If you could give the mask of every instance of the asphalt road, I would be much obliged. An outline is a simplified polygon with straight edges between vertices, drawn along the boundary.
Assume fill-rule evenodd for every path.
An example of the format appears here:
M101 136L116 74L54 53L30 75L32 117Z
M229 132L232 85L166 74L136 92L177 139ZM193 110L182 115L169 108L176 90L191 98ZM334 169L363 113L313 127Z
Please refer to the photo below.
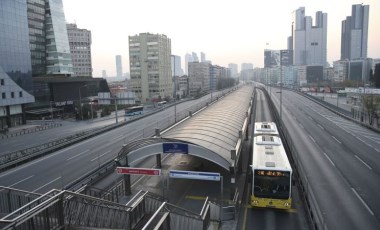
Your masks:
M43 193L55 188L61 189L67 184L73 181L89 171L114 158L121 148L123 144L138 138L149 137L153 135L156 128L163 129L174 122L174 106L154 114L103 134L99 135L56 152L31 162L7 171L0 174L0 184L6 186L34 192ZM204 103L210 99L210 95L198 99L186 102L176 105L177 115L184 114L188 114L188 109L195 111L196 107L201 108L200 104ZM47 138L50 133L41 132L38 136L34 135L36 139L40 139ZM213 93L214 98L218 93Z
M253 208L250 206L251 186L251 182L249 182L244 200L244 205L242 205L240 222L237 229L290 229L309 229L308 223L305 214L305 208L301 200L297 186L292 186L292 209L288 210L282 210L258 208ZM256 108L256 122L261 122L265 121L272 122L273 118L268 106L268 102L262 90L257 89Z
M380 144L380 135L353 122L342 118L319 105L292 91L283 90L282 107L283 105L282 118L283 123L290 133L298 153L297 158L302 167L316 201L323 217L323 221L319 226L325 226L329 229L380 229ZM272 91L272 98L278 109L280 102L280 94Z
M0 139L0 154L11 152L42 144L59 139L78 133L96 128L102 127L116 123L115 116L113 112L108 118L101 118L85 121L56 121L62 123L62 126L33 133L17 136L10 138L4 139ZM197 100L193 100L187 101L177 104L177 114L184 113L190 108L195 106L200 103L204 102L211 99L211 95L209 94ZM118 121L122 122L126 119L135 119L132 117L125 117L123 111L118 111ZM165 116L155 116L156 121L160 121L162 118L170 116L170 112ZM214 98L222 94L221 90L220 92L214 92L213 95ZM171 114L174 114L174 107L170 107L172 104L168 104L165 106L171 108ZM154 124L151 121L150 124Z

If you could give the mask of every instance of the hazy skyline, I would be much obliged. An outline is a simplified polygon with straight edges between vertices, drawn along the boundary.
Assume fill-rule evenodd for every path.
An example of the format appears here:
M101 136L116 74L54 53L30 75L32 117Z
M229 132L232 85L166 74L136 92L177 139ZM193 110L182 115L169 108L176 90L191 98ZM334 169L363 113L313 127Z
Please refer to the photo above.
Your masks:
M106 2L98 0L63 0L66 22L71 23L76 22L78 27L91 30L92 34L92 51L93 77L100 77L102 70L106 70L109 76L116 76L115 55L119 54L123 56L122 61L124 72L129 72L129 57L128 36L146 32L164 34L171 38L172 48L172 54L182 56L182 66L184 70L184 55L188 52L204 52L212 63L223 66L228 68L228 63L236 63L240 67L240 63L253 63L254 67L263 67L264 49L287 49L287 38L291 33L292 12L300 7L305 6L306 16L312 16L314 23L316 10L328 13L327 60L332 66L332 61L338 60L340 56L341 30L341 23L346 17L351 15L351 4L361 4L370 5L369 18L368 47L368 58L380 58L380 0L334 0L321 0L317 1L303 0L280 1L276 0L266 0L262 2L245 0L225 1L207 1L195 0L191 1L149 0L130 1L120 0L110 0Z

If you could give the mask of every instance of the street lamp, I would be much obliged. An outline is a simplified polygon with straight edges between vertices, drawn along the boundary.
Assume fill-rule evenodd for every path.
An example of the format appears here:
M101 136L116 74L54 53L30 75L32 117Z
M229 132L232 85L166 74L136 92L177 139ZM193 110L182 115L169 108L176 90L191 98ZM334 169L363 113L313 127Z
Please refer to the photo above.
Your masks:
M79 87L79 96L80 108L81 116L81 120L83 120L83 113L82 109L81 96L81 88L83 88L87 87L86 83L85 85Z
M51 121L53 121L53 110L52 105L53 101L50 101L50 109L51 117Z

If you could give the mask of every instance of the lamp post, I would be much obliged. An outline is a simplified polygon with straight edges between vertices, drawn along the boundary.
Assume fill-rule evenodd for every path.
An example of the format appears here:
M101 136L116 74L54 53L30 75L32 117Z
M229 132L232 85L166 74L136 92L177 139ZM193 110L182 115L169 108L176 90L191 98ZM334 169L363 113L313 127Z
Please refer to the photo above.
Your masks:
M280 127L282 127L282 83L283 85L282 80L282 66L280 63Z
M79 96L80 108L81 116L81 120L83 120L83 114L81 100L81 88L84 88L88 86L86 84L80 87L79 88Z
M116 125L118 122L118 116L117 101L117 97L116 96L114 97L115 103L115 113Z
M53 121L53 110L52 105L53 101L50 101L50 109L51 117L51 121Z

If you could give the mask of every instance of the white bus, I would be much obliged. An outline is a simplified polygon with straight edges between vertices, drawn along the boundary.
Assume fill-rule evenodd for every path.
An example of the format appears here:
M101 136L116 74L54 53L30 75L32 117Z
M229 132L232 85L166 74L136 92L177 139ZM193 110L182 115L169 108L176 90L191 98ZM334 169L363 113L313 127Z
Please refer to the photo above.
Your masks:
M254 137L252 163L252 182L251 205L253 207L273 208L284 209L290 209L292 200L291 198L292 174L292 170L281 140L278 136L266 135L259 135Z
M276 124L273 122L256 122L254 128L254 136L261 135L266 135L264 134L271 135L279 136L278 130Z
M158 101L158 106L162 106L167 104L167 102L165 101L160 101L159 103Z

